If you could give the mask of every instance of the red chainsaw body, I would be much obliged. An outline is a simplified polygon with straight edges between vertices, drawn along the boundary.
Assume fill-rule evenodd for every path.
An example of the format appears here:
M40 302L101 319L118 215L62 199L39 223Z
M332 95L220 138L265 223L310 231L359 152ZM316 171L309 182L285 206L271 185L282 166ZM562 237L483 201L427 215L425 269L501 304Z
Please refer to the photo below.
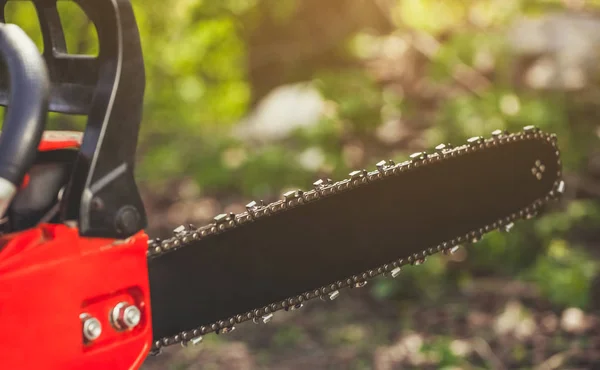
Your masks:
M0 145L0 331L0 369L99 369L122 370L139 368L152 348L152 325L147 252L148 248L147 217L134 175L138 137L142 117L146 78L140 37L131 0L78 0L74 2L94 25L99 50L96 56L75 55L67 51L65 30L56 0L32 0L42 33L43 51L19 26L6 21L4 2L0 9L0 52L6 68L0 69L0 107L13 112L4 115ZM50 112L87 117L83 132L45 130ZM83 315L96 326L95 318L102 326L101 334L85 329Z
M150 297L147 264L147 235L142 231L124 240L101 238L81 237L77 228L61 224L41 224L33 228L0 237L0 314L2 325L0 332L0 357L3 369L138 369L150 351L152 339ZM116 331L110 323L110 312L117 303L125 301L136 305L141 310L142 316L140 324L130 331ZM39 146L40 152L77 147L81 143L76 138L49 132ZM82 336L82 323L80 315L85 313L94 316L102 323L102 335L91 344L86 344Z

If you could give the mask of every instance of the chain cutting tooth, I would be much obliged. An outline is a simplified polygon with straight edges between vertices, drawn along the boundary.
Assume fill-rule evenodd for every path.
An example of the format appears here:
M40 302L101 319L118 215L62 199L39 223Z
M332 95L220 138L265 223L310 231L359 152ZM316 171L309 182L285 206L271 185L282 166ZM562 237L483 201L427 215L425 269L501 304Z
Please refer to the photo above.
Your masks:
M313 185L314 190L320 193L324 188L333 184L333 182L331 179L327 178L325 179L320 179L314 182Z
M217 226L226 223L235 219L235 215L234 213L230 213L228 214L220 214L214 217L214 221Z
M524 132L529 133L536 133L540 132L540 129L537 127L533 125L528 125L530 126L525 126L523 129Z
M176 236L180 236L185 234L193 230L194 226L192 224L188 224L186 225L181 225L177 227L173 230L173 234Z
M202 343L203 339L203 336L196 336L198 337L190 338L192 339L182 341L181 344L184 347L196 346Z
M468 146L472 146L480 144L484 142L484 138L481 136L476 136L468 139L467 142L470 145Z
M435 147L435 151L440 154L442 154L453 149L454 148L451 144L445 143L441 143L443 144L440 144Z
M412 263L413 265L417 266L421 265L426 262L426 258L422 257L420 258L415 258Z
M360 181L361 181L365 182L368 178L368 173L366 169L361 169L363 170L359 170L353 171L349 174L351 182Z
M515 223L511 222L507 224L503 226L502 226L501 230L506 233L510 232L513 228Z
M460 245L456 245L448 249L444 250L444 254L449 255L455 254L460 248Z
M294 311L299 309L303 307L305 305L302 303L296 303L296 304L289 306L285 308L285 311Z
M294 205L298 203L302 203L303 199L304 191L298 189L298 190L289 191L285 193L284 194L284 202L289 205Z
M391 168L395 165L393 161L391 160L385 161L387 160L382 160L376 164L377 171L382 175L385 175L387 170Z
M390 274L392 278L396 278L401 272L401 267L396 267L390 271Z
M506 130L497 129L492 132L492 137L497 138L498 138L510 135L508 134L510 133Z
M216 332L218 334L227 334L232 332L237 328L234 326L226 326L221 329L217 329Z
M261 200L260 203L255 202L257 201L252 201L245 206L248 214L251 218L255 218L258 211L265 207L265 204L263 200Z
M162 348L152 348L149 352L149 356L154 356L152 357L159 356L162 352Z
M256 324L260 324L258 323L266 324L270 322L273 318L275 316L271 313L270 313L263 316L254 318L253 321Z
M558 184L556 190L559 194L563 194L565 190L565 183L562 179Z
M420 161L424 160L428 158L428 156L426 152L417 152L412 154L411 154L409 158L413 161Z
M368 282L365 280L361 280L363 281L360 281L353 283L352 287L355 288L361 288L367 285Z

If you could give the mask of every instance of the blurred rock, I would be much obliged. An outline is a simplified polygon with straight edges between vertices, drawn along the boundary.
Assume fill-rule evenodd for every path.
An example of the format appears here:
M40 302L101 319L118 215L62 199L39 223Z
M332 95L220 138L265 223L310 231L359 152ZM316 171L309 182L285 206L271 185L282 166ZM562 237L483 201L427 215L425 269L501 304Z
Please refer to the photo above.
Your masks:
M586 315L581 309L577 308L567 308L563 313L561 319L561 328L565 331L572 333L580 333L586 330L587 326Z
M253 101L259 100L268 92L278 85L313 79L315 71L343 69L349 67L356 67L356 62L349 53L341 52L348 39L357 33L366 30L373 33L384 34L391 32L394 28L390 13L394 3L385 3L378 0L304 0L300 1L255 1L254 12L239 26L247 47L247 74L252 87Z
M205 198L199 200L193 204L191 218L195 220L206 220L211 219L217 215L220 207L220 203L216 200L212 198Z
M557 317L557 316L552 313L550 313L546 315L541 319L541 327L544 331L548 333L552 333L556 331L558 329L559 321Z
M232 343L224 343L221 345L212 349L200 352L196 358L193 365L186 368L186 370L217 369L222 370L249 370L257 368L246 344L241 342L234 342Z
M406 127L401 119L390 119L378 126L375 133L376 137L382 142L389 145L395 144L406 138L410 136L411 133Z
M188 200L197 198L200 195L201 191L200 187L196 181L192 179L183 179L179 185L178 190L178 196L183 200Z
M595 15L583 12L568 11L550 14L537 18L526 18L518 21L510 27L508 34L508 42L517 59L515 74L518 82L534 89L565 90L578 90L592 85L597 82L600 76L600 19Z
M232 213L237 214L241 213L246 212L246 208L244 204L240 203L231 203L233 204L228 204L224 209L224 213Z
M264 144L288 138L296 129L317 125L326 108L326 104L319 91L308 83L300 83L280 86L271 91L258 105L254 111L234 129L233 135L237 138L246 142L253 142Z
M354 169L360 166L363 162L365 153L364 147L361 143L357 142L355 143L351 143L344 146L342 151L342 155L347 166Z
M472 345L467 341L466 340L462 340L456 339L457 340L453 340L450 344L450 349L455 355L460 357L464 357L473 351Z
M478 311L473 311L469 312L467 317L467 321L471 327L476 328L480 328L487 327L492 319L490 315L486 313Z
M494 326L495 332L499 335L511 335L511 334L520 339L524 339L533 335L536 329L536 325L535 322L526 311L522 304L518 301L512 300L507 303L504 310L496 319Z
M222 161L226 168L231 169L235 169L241 166L247 158L248 156L245 150L241 148L229 148L222 153Z
M423 364L426 359L424 355L421 351L424 342L423 335L416 333L409 333L403 337L395 344L391 346L378 348L375 352L373 363L375 370L389 370L397 368L397 365L401 363L407 362L413 365Z
M325 155L321 149L317 147L312 147L307 149L298 155L297 160L301 167L306 170L314 172L320 170L325 163Z

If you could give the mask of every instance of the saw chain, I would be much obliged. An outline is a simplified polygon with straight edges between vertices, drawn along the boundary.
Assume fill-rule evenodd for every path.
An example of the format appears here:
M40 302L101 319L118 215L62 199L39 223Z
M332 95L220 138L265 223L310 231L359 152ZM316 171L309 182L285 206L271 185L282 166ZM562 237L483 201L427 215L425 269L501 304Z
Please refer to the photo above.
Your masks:
M490 138L474 137L458 147L440 143L431 153L419 152L399 164L390 160L378 162L374 171L360 170L351 172L348 178L334 182L329 179L317 180L310 191L295 190L285 193L282 199L269 204L254 201L246 205L246 212L238 214L219 214L210 224L197 228L190 225L176 228L172 237L162 240L156 239L149 241L148 260L151 282L154 338L152 354L159 354L162 347L180 343L185 346L199 343L204 335L211 333L223 334L234 330L236 324L251 320L257 323L269 322L277 310L296 310L315 297L325 301L336 299L344 287L361 288L371 279L381 275L397 277L406 265L421 265L428 257L438 253L453 254L461 247L475 243L490 231L509 231L517 220L533 218L550 201L556 199L564 192L559 151L555 136L528 125L519 133L495 130ZM303 228L320 246L285 248L303 237ZM261 276L263 287L252 285L262 270L275 271L280 283ZM414 196L403 194L402 204L389 204L385 201L403 192L402 185L410 186ZM351 222L347 226L348 241L342 238L343 223L360 217L360 225ZM503 181L499 186L514 187L496 192L501 199L494 199L494 181ZM378 215L377 209L388 208L392 219ZM353 247L370 242L373 246L353 253ZM328 249L327 240L334 244L338 242L347 244ZM331 280L320 283L310 274ZM218 292L221 303L211 303ZM320 213L322 218L307 218ZM336 256L344 262L336 265ZM397 249L387 247L397 242ZM232 271L242 271L232 278ZM248 300L241 306L238 300ZM280 239L280 248L274 241Z

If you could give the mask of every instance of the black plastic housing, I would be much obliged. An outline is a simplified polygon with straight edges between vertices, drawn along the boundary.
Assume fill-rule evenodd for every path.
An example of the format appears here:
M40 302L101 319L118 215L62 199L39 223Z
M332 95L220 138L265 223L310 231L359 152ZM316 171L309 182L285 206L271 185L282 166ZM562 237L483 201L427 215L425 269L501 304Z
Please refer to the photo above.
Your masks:
M95 26L98 36L99 56L75 55L68 54L63 29L57 8L57 0L33 0L38 16L43 38L44 49L43 56L48 68L51 84L49 110L58 113L85 115L87 119L82 145L61 203L61 221L76 221L82 236L125 238L145 228L147 221L145 210L134 177L134 167L139 128L141 122L145 84L145 72L139 32L130 0L75 0ZM0 105L6 106L8 102L7 75L3 71L0 75ZM7 1L0 1L0 21L5 22L4 10Z

